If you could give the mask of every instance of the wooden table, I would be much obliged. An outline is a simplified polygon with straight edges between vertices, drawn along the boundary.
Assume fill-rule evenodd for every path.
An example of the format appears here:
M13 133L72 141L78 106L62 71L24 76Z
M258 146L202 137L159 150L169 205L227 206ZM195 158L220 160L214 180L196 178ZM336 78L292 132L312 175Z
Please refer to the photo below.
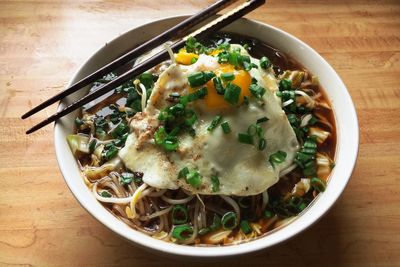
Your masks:
M146 0L132 1L63 1L57 0L27 1L1 0L0 5L0 177L0 265L74 266L81 265L147 265L164 266L167 260L171 266L186 266L186 262L175 262L158 257L137 248L113 233L94 219L82 208L69 191L58 168L54 152L52 127L47 127L27 137L24 131L53 112L55 106L25 121L19 119L21 114L62 89L81 63L107 41L133 27L166 16L194 13L214 1L150 1ZM267 5L252 13L249 17L278 27L304 40L325 57L337 71L348 87L356 106L360 125L361 143L357 165L350 183L335 207L318 223L292 240L257 254L223 262L221 266L247 265L262 266L269 265L287 266L291 265L318 266L400 266L400 1L297 0L293 1L270 0ZM203 266L200 262L193 266Z

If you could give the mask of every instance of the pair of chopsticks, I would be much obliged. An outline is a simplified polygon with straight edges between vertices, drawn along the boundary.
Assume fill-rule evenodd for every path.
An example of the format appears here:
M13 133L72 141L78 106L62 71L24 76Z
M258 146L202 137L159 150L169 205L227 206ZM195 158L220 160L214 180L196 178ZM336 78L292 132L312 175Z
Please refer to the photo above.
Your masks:
M92 83L119 67L134 59L138 56L166 42L173 38L181 38L169 47L175 52L184 46L186 41L190 36L201 39L221 29L265 3L265 0L249 0L234 9L202 27L189 35L185 36L189 29L211 17L224 8L238 0L220 0L202 11L192 16L173 27L169 30L137 47L79 81L63 91L47 100L24 114L21 118L25 119L54 103ZM135 66L115 79L100 87L95 91L74 102L26 131L26 135L32 133L64 116L103 95L136 76L144 72L169 58L168 52L164 50L155 55L149 59Z

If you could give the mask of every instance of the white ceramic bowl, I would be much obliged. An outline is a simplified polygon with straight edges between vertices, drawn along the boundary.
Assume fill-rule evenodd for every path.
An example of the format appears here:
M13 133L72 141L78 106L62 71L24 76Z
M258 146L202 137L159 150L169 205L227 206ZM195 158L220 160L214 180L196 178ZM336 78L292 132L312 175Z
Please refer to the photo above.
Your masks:
M59 166L67 184L74 195L84 208L98 220L110 229L121 236L146 249L165 254L208 258L238 255L255 251L272 246L290 238L304 230L322 217L340 196L350 178L357 156L359 140L359 129L355 109L350 96L344 84L332 67L316 52L302 41L283 31L263 23L244 19L240 19L224 29L224 30L254 37L271 45L296 59L315 75L317 75L333 106L338 133L337 138L336 166L333 170L327 189L324 193L320 194L317 200L307 208L306 212L289 224L259 239L244 244L222 247L202 247L184 246L160 241L134 230L116 218L99 203L88 189L81 178L77 164L66 141L66 136L72 132L74 119L77 114L70 114L57 122L55 126L55 147ZM134 45L143 42L184 19L186 17L173 17L150 23L134 29L109 42L84 63L71 80L70 84L74 83L96 69L102 66ZM63 108L67 103L84 95L87 91L83 92L78 92L62 102L59 108Z

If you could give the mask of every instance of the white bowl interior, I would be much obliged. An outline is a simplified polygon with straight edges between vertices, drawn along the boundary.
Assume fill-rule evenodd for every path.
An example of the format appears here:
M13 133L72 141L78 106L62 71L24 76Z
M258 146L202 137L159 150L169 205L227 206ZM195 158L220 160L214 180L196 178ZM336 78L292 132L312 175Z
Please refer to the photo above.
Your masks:
M251 36L271 45L294 58L314 74L317 75L333 107L337 126L337 137L336 166L333 171L326 191L318 196L318 200L308 207L305 213L291 223L282 228L256 240L238 245L223 247L197 247L177 245L155 239L132 229L112 215L98 202L85 185L80 175L79 169L66 141L66 136L72 132L74 119L77 113L69 114L58 121L55 126L55 141L56 153L60 169L68 186L76 198L87 211L106 226L121 236L143 247L157 252L194 257L218 257L242 254L262 249L274 245L290 238L302 231L321 218L340 196L350 178L357 156L359 139L358 124L355 109L350 96L344 84L334 70L320 55L307 45L291 35L271 26L261 23L244 19L240 19L224 29L230 32ZM109 42L84 63L71 80L70 85L107 63L134 45L145 41L181 21L184 17L173 17L144 25L128 32ZM59 109L63 108L68 103L81 97L86 94L88 90L83 90L70 96L61 103Z

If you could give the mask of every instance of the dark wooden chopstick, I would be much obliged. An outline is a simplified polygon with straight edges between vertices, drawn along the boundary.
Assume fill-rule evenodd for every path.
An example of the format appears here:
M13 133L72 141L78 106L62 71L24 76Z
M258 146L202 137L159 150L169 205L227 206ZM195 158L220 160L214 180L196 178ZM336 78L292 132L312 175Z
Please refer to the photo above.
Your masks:
M83 87L98 80L110 72L134 59L138 56L157 47L158 46L173 38L180 38L187 34L187 31L194 26L216 14L222 9L239 0L221 0L181 22L170 29L159 35L140 45L94 72L86 77L82 79L63 91L55 95L27 112L20 117L23 119L27 118L45 108L71 94L79 90Z
M135 66L130 70L121 75L117 78L102 86L92 93L69 105L65 108L49 117L45 120L34 126L25 133L29 134L75 110L110 91L127 81L133 77L138 75L169 58L168 51L162 51L145 61ZM191 34L189 35L200 39L217 31L228 25L248 13L265 3L265 0L251 0L246 2L229 12L204 26ZM174 52L183 47L189 36L188 36L174 43L171 48Z

